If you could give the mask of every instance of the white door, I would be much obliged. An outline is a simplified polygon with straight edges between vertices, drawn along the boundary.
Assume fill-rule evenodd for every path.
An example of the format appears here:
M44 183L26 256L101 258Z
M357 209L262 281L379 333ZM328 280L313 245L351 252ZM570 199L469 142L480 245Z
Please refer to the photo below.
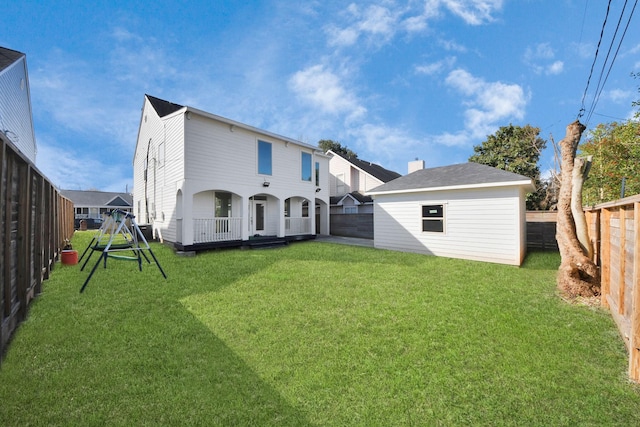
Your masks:
M251 219L250 223L251 231L250 235L264 234L265 226L265 213L266 201L259 201L253 200L251 207Z

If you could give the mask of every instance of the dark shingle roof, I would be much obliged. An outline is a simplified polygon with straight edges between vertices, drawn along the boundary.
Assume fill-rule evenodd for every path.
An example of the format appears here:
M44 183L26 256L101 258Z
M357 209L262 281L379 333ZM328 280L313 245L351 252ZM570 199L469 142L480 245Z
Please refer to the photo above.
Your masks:
M345 197L350 196L361 204L373 203L372 196L364 195L358 192L351 192L341 196L330 196L330 205L338 205Z
M146 96L160 117L163 117L181 109L185 107L184 106L166 101L152 96L147 94Z
M70 190L60 190L60 193L65 197L71 200L75 206L88 206L97 207L102 206L123 207L121 206L130 207L133 205L133 199L131 194L114 192L92 191Z
M331 152L343 158L362 170L383 182L388 182L401 176L401 174L384 168L380 165L365 161L360 159L356 157L348 157L339 153Z
M419 170L391 181L375 188L367 193L372 194L383 192L391 192L413 190L425 190L448 187L457 187L474 186L486 184L498 184L513 183L526 184L531 182L531 179L525 176L506 171L486 165L471 162L467 163Z
M25 55L20 52L2 47L0 47L0 72L15 62L19 59Z

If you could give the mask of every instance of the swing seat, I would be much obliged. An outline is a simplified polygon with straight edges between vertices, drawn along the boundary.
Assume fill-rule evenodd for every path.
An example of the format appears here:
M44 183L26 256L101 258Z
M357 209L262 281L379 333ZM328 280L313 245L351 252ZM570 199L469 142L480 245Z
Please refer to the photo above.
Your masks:
M107 254L107 257L115 259L124 260L137 261L140 259L137 257L125 256L123 255Z

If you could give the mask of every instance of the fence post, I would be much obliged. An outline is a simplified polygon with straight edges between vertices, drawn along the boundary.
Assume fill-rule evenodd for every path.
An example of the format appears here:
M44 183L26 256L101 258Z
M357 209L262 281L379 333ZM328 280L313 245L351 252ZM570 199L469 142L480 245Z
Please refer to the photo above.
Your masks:
M601 220L602 224L600 227L601 231L601 242L600 246L601 250L601 304L604 308L609 308L609 304L607 298L610 291L610 260L611 256L610 241L610 233L611 213L609 208L602 208Z

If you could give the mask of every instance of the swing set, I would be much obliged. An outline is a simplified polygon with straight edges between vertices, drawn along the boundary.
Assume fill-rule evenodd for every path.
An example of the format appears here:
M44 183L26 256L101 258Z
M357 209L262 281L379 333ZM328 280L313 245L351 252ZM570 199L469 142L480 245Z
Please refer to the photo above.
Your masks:
M79 292L83 292L102 260L104 265L106 269L108 258L119 260L137 261L139 270L142 271L142 257L150 264L152 262L144 251L148 251L164 278L168 278L151 249L146 239L135 221L135 217L132 213L117 209L105 214L106 217L101 227L81 256L79 263L87 256L80 270L83 271L95 251L101 253Z

